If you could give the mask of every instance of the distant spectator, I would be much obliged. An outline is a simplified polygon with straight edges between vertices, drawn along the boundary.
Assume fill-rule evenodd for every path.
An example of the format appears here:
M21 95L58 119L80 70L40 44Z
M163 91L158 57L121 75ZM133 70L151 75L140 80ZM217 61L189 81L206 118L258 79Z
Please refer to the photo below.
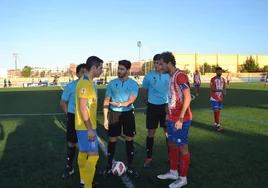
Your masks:
M12 85L10 80L9 78L8 83L9 87L13 86Z
M5 78L4 80L4 88L8 87L7 86L7 82Z

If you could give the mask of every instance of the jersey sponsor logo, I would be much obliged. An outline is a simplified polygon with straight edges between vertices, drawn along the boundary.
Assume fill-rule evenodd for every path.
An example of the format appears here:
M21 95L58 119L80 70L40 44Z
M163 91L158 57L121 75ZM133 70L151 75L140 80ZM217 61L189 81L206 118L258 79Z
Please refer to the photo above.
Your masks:
M86 88L82 88L81 91L82 94L86 93Z

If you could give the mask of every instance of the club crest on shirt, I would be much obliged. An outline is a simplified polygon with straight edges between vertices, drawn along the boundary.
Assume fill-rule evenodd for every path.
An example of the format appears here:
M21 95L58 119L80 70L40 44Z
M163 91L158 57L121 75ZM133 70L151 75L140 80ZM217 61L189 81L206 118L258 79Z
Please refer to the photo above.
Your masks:
M81 91L82 94L86 93L86 88L82 88Z
M125 91L128 95L131 91L128 87Z
M169 80L165 80L165 85L168 85L169 84Z

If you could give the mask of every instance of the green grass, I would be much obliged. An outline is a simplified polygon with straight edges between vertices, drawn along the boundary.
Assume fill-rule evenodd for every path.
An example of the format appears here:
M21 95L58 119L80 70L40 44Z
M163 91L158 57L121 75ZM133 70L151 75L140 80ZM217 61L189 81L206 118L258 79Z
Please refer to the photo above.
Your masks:
M223 132L215 132L212 127L213 123L213 116L210 110L209 95L209 84L203 84L199 96L193 100L191 106L193 110L193 122L189 134L189 146L191 154L191 163L189 171L187 187L192 188L231 188L268 187L267 176L268 163L267 158L268 149L267 145L268 133L268 109L267 90L263 89L263 83L233 83L231 88L228 88L221 117L221 123L224 128ZM65 133L66 129L66 118L62 115L51 116L47 115L35 116L2 116L6 114L61 113L59 103L62 90L58 87L45 87L43 88L16 88L0 89L1 106L0 111L0 187L7 188L48 188L52 187L65 188L76 188L80 180L78 171L68 180L64 181L59 178L65 165L66 147ZM145 147L145 140L147 132L145 125L145 114L141 111L136 111L137 134L135 138L135 155L134 159L135 169L142 175L137 179L131 179L136 188L154 187L158 188L167 187L173 181L167 180L158 180L155 176L168 170L167 151L162 130L157 131L153 153L154 163L151 169L141 168L146 156ZM100 182L100 187L124 188L124 185L119 177L113 177L105 179L97 176L96 181ZM124 139L120 138L117 144L115 158L126 162ZM108 136L102 125L103 119L101 113L98 117L99 122L98 133L102 140L107 144ZM101 109L105 88L99 87L99 111ZM99 166L102 170L106 165L106 157L100 152ZM139 96L134 106L139 109L144 106Z

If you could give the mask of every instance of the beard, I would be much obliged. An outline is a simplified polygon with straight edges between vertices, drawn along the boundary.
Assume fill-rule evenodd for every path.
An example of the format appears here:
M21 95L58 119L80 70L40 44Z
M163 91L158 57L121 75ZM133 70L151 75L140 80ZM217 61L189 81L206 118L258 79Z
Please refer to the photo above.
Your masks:
M127 74L127 72L123 73L118 73L118 77L121 78L125 77Z
M220 77L221 77L222 73L217 73L217 76Z

